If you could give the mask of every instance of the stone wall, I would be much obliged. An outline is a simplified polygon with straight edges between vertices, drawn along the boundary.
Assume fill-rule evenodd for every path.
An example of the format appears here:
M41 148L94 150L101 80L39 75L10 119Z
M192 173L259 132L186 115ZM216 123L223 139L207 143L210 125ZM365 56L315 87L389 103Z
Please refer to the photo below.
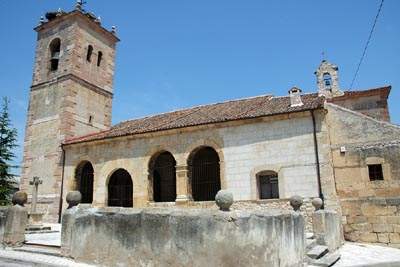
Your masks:
M76 260L108 266L258 266L303 266L304 248L304 222L301 215L293 212L271 211L267 212L263 211L253 212L236 211L224 212L217 210L191 209L145 209L104 208L100 209L71 209L66 212L63 218L63 229L73 229L73 231L63 231L63 251ZM69 249L64 246L69 244Z
M271 210L278 209L286 211L292 211L293 209L289 203L290 199L270 199L268 200L251 200L247 201L245 200L239 201L235 201L232 206L230 210L247 211L267 211ZM313 228L312 223L314 208L311 203L312 199L308 198L303 199L303 204L300 209L300 212L304 219L305 225L305 231L310 233L313 232ZM206 202L190 202L187 207L204 208L217 210L218 208L214 201L208 201ZM158 203L153 203L152 206L158 207L163 206L169 206ZM170 204L169 207L174 206Z
M356 96L346 95L342 97L336 97L329 100L333 103L338 105L361 113L369 116L376 119L384 121L390 121L387 99L389 93L385 90L378 91L370 90L371 93L367 92L363 92L363 96L357 95Z
M377 196L381 197L398 196L400 192L400 127L386 122L378 121L364 115L329 104L328 108L331 142L337 192L339 196L343 198L366 197L372 197ZM368 173L368 164L382 164L384 180L370 181Z
M370 198L350 199L342 200L342 211L345 218L344 233L345 238L350 241L376 243L392 246L400 248L400 198Z
M338 249L342 245L343 241L343 230L342 226L341 217L337 212L328 210L319 210L312 213L312 218L314 238L316 239L317 244L322 245L326 245L330 251L334 251Z
M278 173L280 198L286 199L294 195L299 195L306 198L318 197L318 182L312 120L309 112L304 112L247 120L207 125L140 135L66 146L65 182L64 192L78 190L75 176L77 167L83 161L89 161L94 167L94 182L93 205L98 207L107 206L107 187L109 178L116 169L122 168L129 172L133 181L133 201L135 207L144 207L151 203L149 164L153 156L162 151L168 151L175 157L177 172L177 194L191 200L189 184L188 159L194 149L203 146L209 146L215 149L220 159L220 176L222 189L227 189L232 192L236 201L259 199L256 176L261 171L270 170ZM329 141L323 113L319 112L317 116L317 134L320 156L322 189L327 198L328 206L337 204L331 164Z
M329 103L327 107L328 113L331 145L337 192L341 203L344 219L344 228L345 238L352 241L369 242L385 244L396 246L399 242L398 224L397 199L400 193L400 127L383 121L379 121L359 113ZM383 180L370 180L368 169L368 164L382 164Z
M45 214L44 220L51 222L57 222L59 213L59 206L62 189L62 170L63 158L61 144L66 138L71 138L78 135L84 135L108 129L111 124L112 91L114 68L115 46L115 37L110 37L111 33L106 34L100 30L98 24L75 15L60 18L38 29L38 35L33 79L30 96L24 146L23 165L21 175L21 189L30 194L32 189L28 182L36 175L44 182L39 187L38 209ZM58 69L51 72L49 65L50 59L49 44L56 38L60 38L61 42ZM87 47L90 43L94 47L93 58L89 63L86 59ZM104 52L101 66L96 65L98 51Z

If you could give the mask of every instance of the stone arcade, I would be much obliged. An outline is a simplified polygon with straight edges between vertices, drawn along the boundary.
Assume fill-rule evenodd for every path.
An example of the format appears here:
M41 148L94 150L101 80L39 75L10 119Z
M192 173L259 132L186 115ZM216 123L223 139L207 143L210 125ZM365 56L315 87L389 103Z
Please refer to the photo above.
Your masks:
M391 88L387 86L365 90L351 91L342 90L339 85L338 67L324 60L315 72L318 92L303 95L300 88L291 88L287 96L266 95L195 107L123 122L112 126L111 120L115 50L118 39L114 28L110 31L102 27L99 19L91 13L83 11L80 3L72 12L50 12L35 29L38 33L34 72L30 95L25 141L21 189L30 193L29 181L35 176L41 177L43 183L39 188L37 208L44 213L47 221L57 221L67 206L65 199L67 192L78 189L82 195L82 202L97 208L112 206L143 208L173 206L211 208L216 193L221 189L232 191L235 201L232 209L264 210L271 207L289 209L288 198L294 195L303 196L305 204L302 209L308 228L312 225L311 200L316 197L324 198L325 207L343 214L345 238L355 241L378 242L395 246L400 245L400 156L399 127L390 123L387 101Z

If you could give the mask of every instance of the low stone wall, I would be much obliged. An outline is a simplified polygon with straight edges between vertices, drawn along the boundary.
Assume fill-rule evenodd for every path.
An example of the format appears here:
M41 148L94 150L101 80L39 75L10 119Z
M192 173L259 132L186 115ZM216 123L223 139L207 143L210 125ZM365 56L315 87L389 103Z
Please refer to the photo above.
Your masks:
M231 210L260 211L267 211L273 209L279 209L287 211L292 211L293 209L289 203L290 199L270 199L266 200L247 200L235 201L231 207ZM314 211L312 204L312 199L304 198L303 200L303 204L300 209L300 214L304 217L305 223L305 232L313 232L312 223L312 215ZM218 210L218 208L214 201L203 201L201 202L189 202L186 207L191 208L202 208L209 209ZM175 207L175 202L165 203L151 203L150 206L153 207ZM184 205L179 207L185 207Z
M344 235L346 240L357 242L365 242L382 244L400 248L400 198L381 198L373 197L375 198L341 199L342 213L344 217Z
M216 210L177 208L148 208L144 209L126 208L91 208L83 209L74 207L64 213L62 223L63 232L62 241L62 249L67 255L80 261L108 266L263 266L303 266L304 248L304 220L300 213L275 210L265 211L241 211L235 210L227 212Z

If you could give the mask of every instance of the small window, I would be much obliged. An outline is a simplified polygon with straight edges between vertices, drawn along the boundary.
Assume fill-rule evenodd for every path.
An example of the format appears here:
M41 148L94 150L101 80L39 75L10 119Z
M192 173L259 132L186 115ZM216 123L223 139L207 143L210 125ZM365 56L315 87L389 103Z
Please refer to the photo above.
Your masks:
M279 197L278 175L276 172L270 171L266 171L268 172L263 172L258 175L259 197L261 199L278 199Z
M100 50L98 53L97 64L97 66L100 67L102 59L103 54Z
M89 62L91 62L91 59L93 51L93 47L94 46L90 45L88 47L86 60Z
M383 172L382 165L380 164L371 164L373 165L368 165L369 177L371 181L381 180L385 179L383 177Z
M57 38L51 41L49 48L50 50L50 70L52 71L56 71L58 68L60 56L60 52L61 42L59 38Z
M89 124L92 124L93 122L93 115L90 115L88 121Z
M328 73L324 73L323 76L324 83L327 88L330 88L332 84L332 79L330 74Z

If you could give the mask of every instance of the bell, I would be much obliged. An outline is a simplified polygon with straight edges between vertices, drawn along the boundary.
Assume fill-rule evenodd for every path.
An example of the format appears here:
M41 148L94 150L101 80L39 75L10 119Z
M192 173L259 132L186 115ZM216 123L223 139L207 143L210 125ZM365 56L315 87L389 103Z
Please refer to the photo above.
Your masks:
M52 55L51 59L53 59L51 60L57 59L58 61L60 52L53 52Z

